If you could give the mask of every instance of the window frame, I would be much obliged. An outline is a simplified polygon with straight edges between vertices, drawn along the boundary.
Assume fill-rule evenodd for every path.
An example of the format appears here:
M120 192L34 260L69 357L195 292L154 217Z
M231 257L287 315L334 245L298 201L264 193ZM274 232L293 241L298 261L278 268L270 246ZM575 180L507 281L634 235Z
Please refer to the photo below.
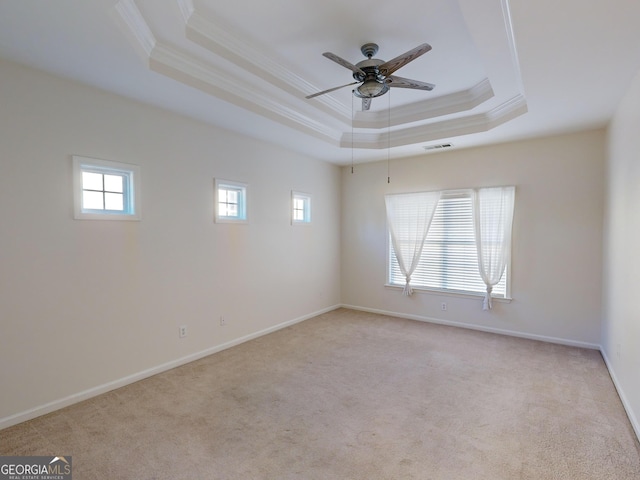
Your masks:
M470 290L465 290L440 288L416 285L412 284L411 287L414 292L452 296L467 297L484 297L486 292L478 292ZM390 229L387 222L386 249L386 280L384 286L389 288L400 289L404 288L404 282L400 283L391 283L391 273L392 251L393 247L391 239ZM505 292L504 296L497 296L492 292L492 300L500 302L509 302L512 300L511 293L511 271L512 253L510 248L509 255L504 274L505 276ZM459 197L472 197L473 189L459 189L455 190L441 190L441 200Z
M291 191L291 224L300 226L311 225L311 195L309 194L297 191ZM297 219L295 214L297 209L295 204L297 200L301 200L304 202L302 211L303 213L303 219Z
M141 172L140 167L136 165L75 155L72 156L73 168L74 219L83 220L112 220L139 221L142 217L141 192ZM96 173L104 175L110 175L123 176L123 211L83 208L83 194L85 190L83 182L83 172ZM103 187L102 193L107 192Z
M226 180L219 178L215 178L214 183L214 219L215 223L234 223L241 224L248 223L248 183ZM222 189L230 191L235 191L239 193L238 208L238 215L236 216L220 215L220 190Z

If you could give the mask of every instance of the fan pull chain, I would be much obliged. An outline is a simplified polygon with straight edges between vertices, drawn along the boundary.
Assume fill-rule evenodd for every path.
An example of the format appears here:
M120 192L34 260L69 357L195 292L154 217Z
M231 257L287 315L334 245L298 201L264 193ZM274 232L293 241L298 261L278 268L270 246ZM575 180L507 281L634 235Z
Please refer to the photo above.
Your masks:
M391 116L391 88L388 93L388 136L387 134L388 145L387 166L388 174L387 183L390 184L390 147L391 143L390 138Z
M354 99L355 95L353 95L353 90L352 92L352 97L351 95L352 101L352 114L351 121L352 119L351 126L351 174L355 173L354 172L354 107Z

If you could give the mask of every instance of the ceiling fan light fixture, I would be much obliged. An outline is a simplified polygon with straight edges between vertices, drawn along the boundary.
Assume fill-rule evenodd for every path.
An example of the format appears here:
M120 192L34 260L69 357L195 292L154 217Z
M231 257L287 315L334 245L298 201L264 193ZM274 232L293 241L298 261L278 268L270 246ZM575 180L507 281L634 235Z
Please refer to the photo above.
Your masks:
M363 98L371 98L381 96L389 90L389 87L386 83L380 82L374 79L369 79L371 80L366 80L363 84L357 87L354 92L358 97Z

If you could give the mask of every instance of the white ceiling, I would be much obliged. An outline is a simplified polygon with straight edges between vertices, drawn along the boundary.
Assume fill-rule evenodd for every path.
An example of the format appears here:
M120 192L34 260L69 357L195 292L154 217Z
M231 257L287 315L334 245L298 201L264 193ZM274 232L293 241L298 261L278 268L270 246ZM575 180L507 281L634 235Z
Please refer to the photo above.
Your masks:
M397 0L389 2L370 0L285 0L224 2L217 0L0 0L0 57L28 65L299 151L311 156L339 164L359 162L424 153L423 146L449 142L458 148L605 126L640 66L640 2L629 0L592 1L574 0ZM307 101L306 95L354 81L349 70L321 56L327 50L355 64L364 59L359 46L372 41L381 47L376 57L386 61L426 42L434 49L398 70L395 75L436 84L432 92L396 88L372 101L371 110L363 113L349 86Z

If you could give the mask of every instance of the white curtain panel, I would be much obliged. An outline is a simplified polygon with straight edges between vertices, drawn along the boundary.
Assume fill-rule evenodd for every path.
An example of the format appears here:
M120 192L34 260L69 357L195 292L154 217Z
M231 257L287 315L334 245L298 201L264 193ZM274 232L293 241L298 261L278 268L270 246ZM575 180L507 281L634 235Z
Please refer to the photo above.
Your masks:
M414 292L410 284L411 276L418 264L426 237L441 194L440 192L419 192L421 193L397 194L389 194L385 196L387 219L393 246L400 269L406 279L403 295L409 296Z
M492 289L501 279L510 256L510 251L515 193L515 187L509 186L506 187L485 188L474 190L473 201L473 211L475 235L478 257L479 273L486 286L486 293L483 304L483 311L492 309L491 295Z

